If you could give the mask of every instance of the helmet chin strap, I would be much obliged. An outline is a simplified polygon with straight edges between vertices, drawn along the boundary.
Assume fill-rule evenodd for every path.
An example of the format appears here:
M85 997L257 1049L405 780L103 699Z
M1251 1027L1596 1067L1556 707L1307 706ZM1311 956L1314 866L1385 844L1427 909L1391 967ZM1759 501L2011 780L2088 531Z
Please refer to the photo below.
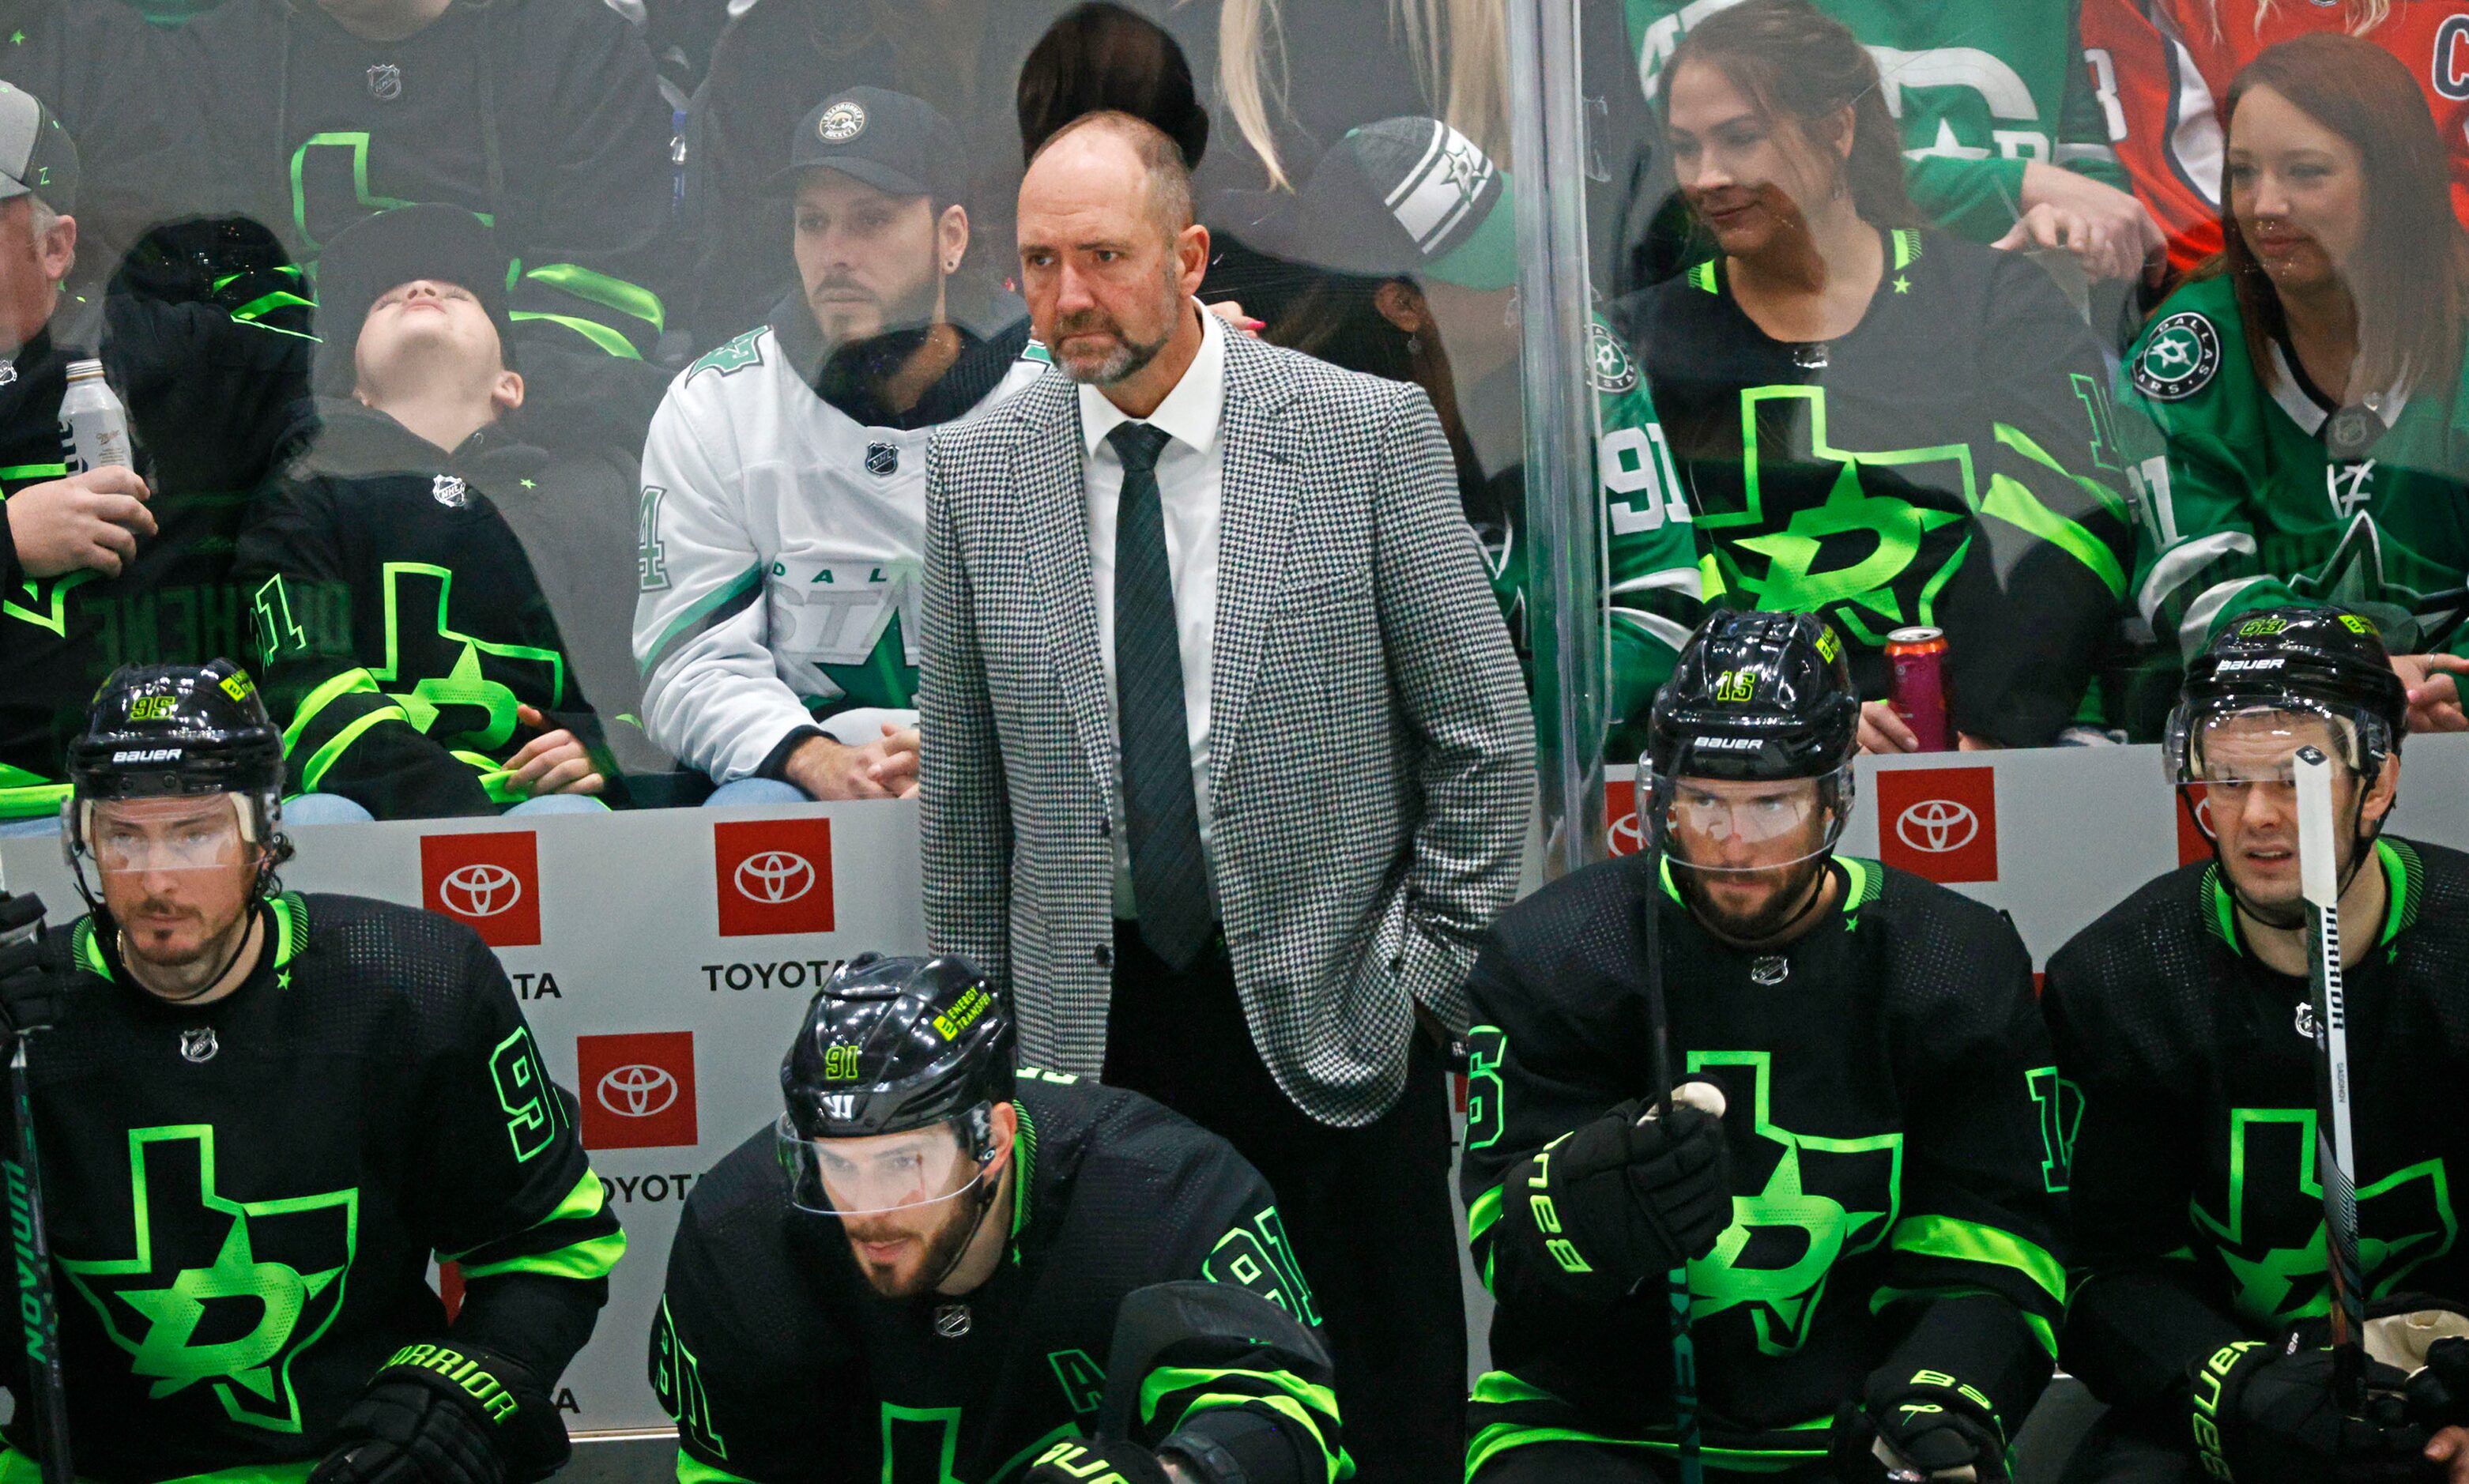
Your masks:
M926 1287L929 1292L939 1292L942 1285L964 1261L981 1231L987 1215L996 1202L1001 1183L999 1171L995 1179L980 1178L975 1212L969 1223L969 1237L956 1246L954 1253L941 1269Z

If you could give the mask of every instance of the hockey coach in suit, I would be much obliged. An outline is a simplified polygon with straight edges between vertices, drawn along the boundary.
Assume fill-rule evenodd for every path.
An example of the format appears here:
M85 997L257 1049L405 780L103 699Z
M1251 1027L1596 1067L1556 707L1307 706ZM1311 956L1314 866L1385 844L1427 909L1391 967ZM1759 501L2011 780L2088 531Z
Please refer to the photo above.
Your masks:
M1349 373L1233 332L1193 299L1210 255L1179 154L1163 133L1127 115L1098 112L1044 144L1021 187L1022 286L1054 367L1000 408L939 433L929 448L921 696L924 902L934 947L971 955L1015 996L1026 1059L1147 1093L1229 1139L1276 1188L1287 1244L1318 1296L1361 1479L1430 1481L1461 1472L1465 1355L1440 1044L1467 1024L1466 980L1477 937L1511 898L1534 782L1530 712L1434 411L1417 387Z

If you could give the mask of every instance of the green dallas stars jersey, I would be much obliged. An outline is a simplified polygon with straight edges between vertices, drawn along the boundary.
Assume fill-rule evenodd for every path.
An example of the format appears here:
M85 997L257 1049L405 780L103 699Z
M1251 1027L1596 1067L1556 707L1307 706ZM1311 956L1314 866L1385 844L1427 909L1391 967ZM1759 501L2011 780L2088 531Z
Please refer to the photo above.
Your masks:
M450 1335L515 1356L550 1385L589 1334L625 1239L575 1136L569 1098L550 1083L501 968L469 928L414 909L347 897L285 895L263 907L269 949L238 993L202 1008L167 1005L127 982L107 937L81 919L71 943L80 972L60 1021L29 1053L58 1286L73 1452L80 1475L106 1484L136 1484L229 1470L251 1481L298 1480L321 1454L323 1435L402 1345L447 1337L450 1326L426 1273L432 1255L460 1262L467 1294ZM5 1436L20 1450L34 1450L18 1341L0 1363L19 1403Z
M792 1208L768 1124L693 1187L671 1253L666 1291L651 1336L651 1382L681 1427L681 1484L1011 1484L1058 1440L1088 1435L1110 1386L1139 1385L1133 1435L1148 1446L1182 1428L1208 1431L1211 1414L1267 1417L1309 1466L1303 1475L1254 1478L1253 1484L1328 1484L1351 1474L1325 1366L1273 1338L1168 1337L1142 1378L1107 1378L1117 1310L1127 1295L1154 1284L1197 1279L1241 1286L1315 1330L1321 1323L1265 1181L1222 1140L1142 1096L1025 1068L1015 1097L1020 1115L1010 1255L988 1282L959 1298L879 1299L858 1271L838 1220Z
M1711 936L1680 903L1657 858L1640 855L1595 865L1545 887L1500 917L1474 968L1469 1112L1462 1181L1477 1267L1497 1299L1489 1373L1474 1388L1468 1477L1503 1451L1561 1437L1669 1449L1671 1377L1665 1295L1653 1287L1616 1303L1586 1302L1562 1290L1534 1233L1552 1228L1520 1193L1540 1150L1627 1100L1651 1094L1643 1075L1652 1030L1641 993L1644 912L1659 911L1675 1072L1719 1084L1726 1096L1734 1223L1689 1273L1707 1465L1765 1473L1821 1458L1834 1406L1886 1364L1943 1370L1985 1394L2011 1434L2047 1378L2064 1287L2052 1231L2063 1159L2042 1127L2042 1102L2054 1084L2023 945L1993 910L1870 860L1833 860L1840 905L1796 942L1767 954L1736 950Z
M1908 183L1915 201L1937 226L1980 242L1995 241L2016 223L2026 165L2034 160L2065 168L2124 191L2128 180L2110 141L2124 130L2112 80L2097 81L2079 47L2075 3L1915 5L1906 0L1818 0L1818 9L1847 26L1871 53L1886 84L1888 107L1902 125ZM1625 0L1629 37L1639 56L1638 77L1649 103L1658 103L1666 65L1686 29L1738 0Z
M2064 1333L2065 1363L2111 1404L2156 1409L2182 1438L2185 1367L2230 1339L2275 1337L2295 1322L2327 1313L2328 1283L2320 1187L2314 1181L2316 1093L2313 1026L2305 979L2273 972L2243 951L2229 895L2207 861L2157 878L2079 934L2048 961L2044 997L2061 1072L2080 1096L2070 1193L2077 1285ZM2469 1301L2469 1255L2462 1252L2456 1178L2469 1170L2469 856L2388 837L2375 850L2391 896L2385 922L2344 924L2345 937L2372 934L2373 947L2345 972L2363 1263L2369 1299L2412 1291Z
M2297 602L2338 603L2372 616L2394 652L2469 651L2460 621L2469 594L2469 377L2456 375L2382 403L2389 427L2354 457L2334 457L2325 441L2344 421L2372 433L2371 413L2331 407L2301 380L2283 347L2272 345L2273 383L2266 387L2250 355L2231 284L2224 277L2193 283L2168 299L2129 355L2129 396L2166 438L2166 455L2144 461L2145 511L2137 532L2136 602L2155 632L2191 658L2223 625L2255 608Z
M2046 745L2075 715L2124 593L2131 524L2106 366L2086 326L2034 263L1936 233L1900 230L1886 234L1884 274L1864 317L1847 336L1820 345L1771 340L1738 306L1719 258L1615 305L1613 322L1642 351L1655 403L1693 514L1708 605L1819 613L1849 641L1855 680L1867 699L1886 695L1886 635L1903 625L1937 625L1950 637L1953 717L1959 729L2008 745Z

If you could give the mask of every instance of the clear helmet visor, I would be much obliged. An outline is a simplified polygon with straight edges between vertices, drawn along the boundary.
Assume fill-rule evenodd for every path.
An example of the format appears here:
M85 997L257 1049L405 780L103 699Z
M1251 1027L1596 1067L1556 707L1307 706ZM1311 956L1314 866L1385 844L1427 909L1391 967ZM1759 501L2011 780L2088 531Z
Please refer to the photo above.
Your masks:
M2183 708L2171 720L2169 756L2174 757L2182 808L2204 839L2217 841L2222 821L2230 810L2250 819L2258 809L2294 825L2296 761L2300 748L2316 747L2337 765L2336 788L2361 778L2366 740L2361 722L2351 715L2299 704L2249 707L2191 717Z
M778 1157L789 1177L791 1201L800 1209L817 1214L851 1217L914 1210L954 1200L969 1193L983 1179L983 1169L968 1152L961 1119L900 1133L861 1137L806 1139L785 1113L774 1124Z
M244 803L234 793L104 800L82 804L79 833L103 877L181 871L232 871L250 860L253 849Z
M1849 767L1820 777L1760 782L1655 775L1653 782L1660 816L1646 823L1673 864L1703 872L1765 872L1786 868L1829 854L1838 841L1848 818L1853 784Z

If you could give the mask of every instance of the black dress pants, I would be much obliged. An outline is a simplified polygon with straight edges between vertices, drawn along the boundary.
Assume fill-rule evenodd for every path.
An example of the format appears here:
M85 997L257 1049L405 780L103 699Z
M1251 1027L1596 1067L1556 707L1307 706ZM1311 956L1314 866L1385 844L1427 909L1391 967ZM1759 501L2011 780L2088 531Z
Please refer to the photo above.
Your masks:
M1105 1083L1146 1094L1224 1137L1271 1183L1289 1240L1324 1320L1323 1336L1334 1358L1345 1440L1362 1484L1453 1484L1464 1475L1466 1344L1449 1167L1451 1139L1441 1062L1424 1035L1416 1034L1403 1096L1388 1113L1360 1129L1331 1128L1299 1109L1281 1090L1261 1060L1243 1016L1222 936L1186 971L1173 971L1145 947L1133 924L1118 922Z

